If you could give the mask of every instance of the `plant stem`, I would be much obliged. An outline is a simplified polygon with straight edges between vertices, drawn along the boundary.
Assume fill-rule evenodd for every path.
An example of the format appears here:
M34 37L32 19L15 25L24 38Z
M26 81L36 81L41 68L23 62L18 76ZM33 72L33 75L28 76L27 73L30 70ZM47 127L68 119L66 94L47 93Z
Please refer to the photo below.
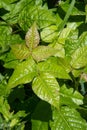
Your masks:
M61 32L62 30L66 24L72 12L73 8L75 4L75 0L72 0L72 1L68 10L66 14L62 23L60 24L59 29Z

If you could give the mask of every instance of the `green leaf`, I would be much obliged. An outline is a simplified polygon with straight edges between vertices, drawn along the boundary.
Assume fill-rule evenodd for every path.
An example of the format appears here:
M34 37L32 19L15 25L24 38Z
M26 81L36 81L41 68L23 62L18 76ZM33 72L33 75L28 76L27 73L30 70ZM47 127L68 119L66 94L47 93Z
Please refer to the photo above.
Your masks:
M44 3L43 2L42 0L35 0L35 4L37 5L41 5L40 6Z
M9 4L15 2L17 0L3 0L4 3ZM1 1L0 0L0 2L1 2Z
M56 37L57 39L58 34L57 30L57 26L56 25L52 25L48 27L43 29L41 33L41 37L42 41L47 42L52 42Z
M40 100L36 107L33 113L31 118L32 122L32 129L35 130L43 130L41 129L45 130L48 130L48 123L51 118L51 113L52 115L51 108L50 104L49 104L46 102L41 100L41 102Z
M85 19L85 22L87 23L87 4L85 5L86 19ZM87 2L86 2L87 3Z
M19 25L23 28L22 29L26 31L33 23L35 20L36 22L40 28L41 29L47 27L52 24L56 24L56 20L57 22L56 18L53 13L52 10L48 10L48 9L47 5L43 6L40 6L38 2L38 6L36 0L32 0L34 1L31 0L30 2L27 1L25 2L27 6L24 7L19 14L19 22L18 20ZM26 23L26 24L23 23L27 22ZM26 12L27 9L27 14ZM33 2L35 1L35 3ZM25 18L27 19L24 19Z
M51 130L87 130L87 124L85 120L80 116L79 111L78 113L75 109L67 107L63 107L59 110L55 109L53 111L53 121L50 122L50 124Z
M78 41L81 46L83 46L87 45L87 31L85 32L83 32L79 38L79 40Z
M78 41L74 41L74 39L68 38L70 39L66 40L65 47L66 56L72 57L71 56L76 50L76 48L77 50L80 45Z
M48 122L46 122L38 120L32 120L32 130L48 130Z
M51 113L52 115L51 109L51 105L48 103L42 100L40 100L35 109L32 115L31 119L35 120L39 120L47 122L51 119Z
M5 80L3 79L2 82L0 78L0 96L6 96L6 90L7 84ZM1 79L1 75L0 73L0 77ZM2 77L4 78L6 77Z
M39 37L39 33L38 32L36 23L34 23L31 27L26 34L25 38L27 47L30 49L28 50L31 50L36 47L38 46L40 38Z
M64 105L68 105L74 107L72 106L81 105L83 104L83 97L78 91L74 91L74 89L73 88L69 88L69 89L65 86L67 85L63 85L60 90L60 103Z
M41 29L42 27L42 29L47 27L53 24L55 25L57 23L56 16L54 16L54 14L52 10L48 10L48 7L45 7L46 5L42 7L38 7L37 14L37 18L38 16L37 20L38 24L40 27Z
M79 47L72 55L71 66L74 68L78 69L83 67L87 65L87 46L82 46L84 47Z
M71 70L70 61L71 59L68 57L64 57L66 58L58 58L58 65L62 67L63 69L64 67L64 69L68 74Z
M3 129L3 127L5 124L3 117L0 115L0 129Z
M9 25L8 27L4 22L1 22L0 25L0 53L2 53L8 50L9 49L9 45L10 35L12 31L12 29Z
M43 72L47 72L53 75L54 77L64 79L71 79L69 75L64 68L60 65L58 65L58 59L56 57L52 57L47 60L43 62L39 63L38 64L38 70L43 73Z
M16 44L11 46L12 51L16 58L22 60L28 58L30 54L29 51L29 49L25 46L27 45L21 44Z
M43 46L39 46L33 50L32 55L33 57L37 62L42 61L50 57L51 56L53 56L57 53L58 49L55 49L49 46L45 46L41 45Z
M84 71L84 69L82 68L80 69L76 69L72 70L72 73L75 78L81 76L81 75Z
M3 6L3 8L9 11L9 12L2 16L2 17L5 21L11 25L13 24L14 25L19 22L17 21L20 21L19 18L19 16L21 12L23 9L24 8L25 8L27 4L27 1L23 0L19 1L15 1L17 2L12 4L8 4L4 3ZM25 22L25 20L23 16L24 21L22 22ZM30 0L28 2L29 3L31 3ZM25 24L24 23L24 25L25 25Z
M8 100L4 100L3 96L0 96L0 114L1 112L6 121L9 121L10 117L11 119L12 113L10 113L10 107L7 101Z
M33 59L31 57L25 61L22 62L18 64L18 65L15 69L13 73L8 82L8 89L13 88L20 84L24 84L30 82L31 82L35 75L36 77L37 74L36 65Z
M78 42L78 37L79 33L77 29L73 30L75 29L71 29L71 31L67 38L66 38L64 47L65 49L66 54L67 56L71 56L73 52L77 49L78 49L79 45L80 47L80 42Z
M57 49L58 50L56 54L54 55L57 57L59 57L64 58L65 56L65 50L63 45L62 44L58 44L58 41L56 41L53 43L48 45L54 49Z
M64 28L60 34L58 39L58 43L65 44L65 41L69 35L71 31L74 31L76 29L77 25L74 21L73 23L68 23L66 28Z
M21 36L17 34L13 34L14 35L10 35L10 40L9 41L10 45L14 45L15 43L15 45L20 43L23 44L21 43L25 44L25 40L23 40ZM15 33L15 31L13 32ZM23 34L22 33L22 35L23 35Z
M32 87L33 90L37 96L41 98L41 99L46 101L52 105L58 108L59 106L59 92L60 88L58 84L58 83L54 77L55 76L50 75L52 74L46 73L42 73L36 77L33 82Z
M85 11L84 13L83 9L80 8L83 8L84 7L84 3L82 2L80 2L82 3L78 2L78 5L76 8L74 5L73 11L72 9L72 14L70 15L74 16L77 15L75 16L81 15L85 15ZM68 8L69 8L70 4L67 3L69 2L66 2L62 4L61 3L61 7L63 11L67 12ZM81 9L81 10L80 12L79 8ZM77 7L79 6L79 7L78 9Z
M15 59L15 57L12 52L12 51L7 52L9 53L4 53L4 54L0 56L0 60L4 61L4 65L2 65L6 68L12 69L11 68L13 69L18 65L19 61L20 60Z

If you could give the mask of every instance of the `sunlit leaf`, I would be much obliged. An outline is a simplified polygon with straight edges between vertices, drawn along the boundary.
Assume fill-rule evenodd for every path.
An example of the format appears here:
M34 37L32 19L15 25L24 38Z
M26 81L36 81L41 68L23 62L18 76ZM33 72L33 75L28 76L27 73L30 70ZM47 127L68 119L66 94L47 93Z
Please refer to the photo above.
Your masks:
M79 40L78 41L81 46L83 46L87 45L87 32L83 32L79 38Z
M8 82L8 89L13 88L20 84L24 84L30 82L31 82L34 77L34 75L35 77L37 73L36 69L36 65L33 59L30 57L30 58L25 61L24 61L19 64L18 65L15 69L13 73Z
M50 58L47 60L38 64L38 68L40 72L47 72L53 75L54 77L62 79L71 79L69 75L64 68L60 65L58 65L58 59L56 57L54 58L55 57L51 58L53 57Z
M36 95L43 100L46 101L52 105L58 108L59 106L59 92L60 88L58 84L58 83L54 77L55 76L50 75L52 74L46 73L42 73L36 77L33 82L32 87L33 90Z
M65 41L70 33L72 31L76 29L77 25L76 23L70 23L66 25L68 26L67 27L63 29L59 36L58 41L59 43L64 44L65 44Z
M84 47L80 47L73 53L71 62L71 66L74 68L78 69L83 67L87 65L87 46L82 46Z
M22 28L22 29L26 31L28 28L29 27L33 24L34 21L36 21L36 22L40 28L41 29L45 28L52 24L55 24L56 22L57 21L55 16L54 15L52 10L48 10L48 8L46 4L44 5L46 6L40 6L38 0L37 1L35 0L32 1L32 0L29 2L27 1L25 2L27 6L26 5L24 9L23 7L23 11L22 9L19 15L19 24ZM26 23L28 24L23 24L25 23L25 19L23 18L26 18ZM35 1L36 3L38 5L35 5ZM26 12L27 9L27 14Z
M78 91L74 91L74 89L73 88L69 88L69 89L64 85L63 85L60 90L60 100L61 104L66 105L73 105L71 106L82 105L83 103L83 97Z
M60 65L63 69L64 67L64 69L68 74L71 70L70 61L71 59L68 57L64 57L66 58L58 58L58 65Z
M56 54L58 50L53 48L49 46L39 46L33 50L32 54L33 58L37 61L42 61L50 57L51 56L55 56L55 54Z
M38 46L40 38L39 37L39 33L38 32L36 23L34 23L31 27L26 34L25 38L26 42L26 44L30 50L31 50L36 47Z
M51 44L48 45L54 49L57 49L58 50L56 54L55 55L55 56L63 58L65 57L65 49L63 45L58 43L58 41L55 42Z
M67 107L63 107L59 110L55 109L53 111L53 121L51 121L50 126L51 126L51 130L87 130L87 124L85 120L80 116L79 111L78 113L75 109Z
M45 42L52 42L54 40L56 40L54 39L58 37L58 34L57 27L58 26L52 25L48 27L43 29L41 33L41 39Z
M71 32L69 33L68 37L66 37L65 41L65 45L64 46L66 55L70 57L75 50L80 46L80 42L78 42L78 37L79 33L77 29L73 30L71 28Z
M28 58L30 54L29 50L26 46L25 44L16 44L11 46L12 51L16 58L22 60Z
M73 68L72 73L75 78L81 76L81 75L84 71L84 68L80 68L82 69L74 69Z

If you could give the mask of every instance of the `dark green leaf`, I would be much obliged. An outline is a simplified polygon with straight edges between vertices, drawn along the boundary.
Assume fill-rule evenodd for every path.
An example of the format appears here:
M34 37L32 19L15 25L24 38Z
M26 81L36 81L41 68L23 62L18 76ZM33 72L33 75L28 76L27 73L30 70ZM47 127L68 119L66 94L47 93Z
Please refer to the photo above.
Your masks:
M4 63L4 65L2 65L6 68L10 68L9 69L13 68L13 69L17 66L19 62L15 57L12 52L12 51L9 52L4 54L0 56L0 61L1 59Z
M74 16L74 15L78 16L76 15L85 15L85 12L84 11L80 11L78 8L74 7L72 11L72 15ZM68 2L63 3L65 4L61 4L61 7L66 13L68 9L70 5L69 3L68 5ZM80 6L79 8L83 8L84 5L81 1L81 5L79 2L77 7Z
M46 122L48 122L51 118L51 113L52 115L51 109L51 105L48 103L42 100L40 100L35 109L32 115L32 119L35 120L40 120Z
M48 124L49 123L45 122L38 120L32 120L32 130L48 130Z
M32 129L35 130L43 130L41 129L45 130L43 129L48 130L48 122L51 118L51 108L49 104L48 103L41 100L37 105L32 115Z
M9 43L10 37L12 30L13 29L9 26L5 26L7 25L3 22L1 22L0 27L0 53L2 53L8 50L9 48ZM3 24L4 24L4 25L3 26Z

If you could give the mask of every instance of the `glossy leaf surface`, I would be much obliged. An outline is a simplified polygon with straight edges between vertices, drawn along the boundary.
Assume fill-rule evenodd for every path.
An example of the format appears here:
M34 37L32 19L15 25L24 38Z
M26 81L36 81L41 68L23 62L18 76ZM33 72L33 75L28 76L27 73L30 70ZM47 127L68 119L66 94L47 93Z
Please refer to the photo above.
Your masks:
M35 94L43 100L47 101L49 103L54 106L58 108L59 106L59 92L60 88L57 81L56 80L51 74L47 73L42 73L34 79L32 86L32 88Z
M82 105L83 103L83 97L78 91L74 91L74 89L73 88L69 88L69 89L64 85L63 85L60 90L60 100L61 104L63 104L67 105L65 104L74 106L77 105Z
M21 62L23 63L18 64L18 65L15 69L10 79L9 80L8 85L8 89L11 88L13 88L20 84L24 84L30 82L31 82L34 77L34 75L35 77L37 73L36 69L36 65L33 59L31 58L27 59L28 60Z
M72 58L72 59L71 63L72 67L78 69L83 67L87 65L87 46L84 46L79 48L73 53Z
M47 60L38 64L38 67L39 71L43 73L43 72L47 72L53 75L54 77L64 79L71 79L69 75L64 68L60 65L58 65L58 59L56 57L52 57Z
M86 122L75 109L67 107L62 107L61 110L58 110L54 109L53 112L53 122L51 122L50 127L51 125L51 130L64 130L62 129L67 130L87 130L87 126Z

